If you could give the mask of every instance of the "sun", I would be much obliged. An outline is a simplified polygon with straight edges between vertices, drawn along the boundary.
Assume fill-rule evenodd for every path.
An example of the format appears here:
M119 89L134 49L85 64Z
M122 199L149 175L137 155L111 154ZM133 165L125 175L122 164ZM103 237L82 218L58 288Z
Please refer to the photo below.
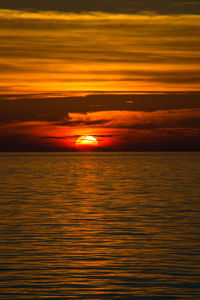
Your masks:
M98 146L98 142L96 138L92 136L83 136L79 137L76 141L76 146Z

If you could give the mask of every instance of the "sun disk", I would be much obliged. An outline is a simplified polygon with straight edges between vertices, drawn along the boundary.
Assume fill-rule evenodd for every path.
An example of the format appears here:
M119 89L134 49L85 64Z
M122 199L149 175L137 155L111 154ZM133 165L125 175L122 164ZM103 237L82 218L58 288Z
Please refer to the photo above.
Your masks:
M98 144L98 142L96 138L92 136L83 136L79 137L76 141L76 146L97 146Z

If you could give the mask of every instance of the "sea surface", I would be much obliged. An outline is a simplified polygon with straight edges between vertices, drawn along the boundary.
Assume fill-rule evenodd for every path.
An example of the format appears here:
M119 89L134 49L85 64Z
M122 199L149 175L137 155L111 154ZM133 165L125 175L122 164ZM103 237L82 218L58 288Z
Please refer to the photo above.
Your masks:
M13 299L94 299L147 299L185 299L200 300L200 153L180 153L175 153L0 153L0 299L6 300Z

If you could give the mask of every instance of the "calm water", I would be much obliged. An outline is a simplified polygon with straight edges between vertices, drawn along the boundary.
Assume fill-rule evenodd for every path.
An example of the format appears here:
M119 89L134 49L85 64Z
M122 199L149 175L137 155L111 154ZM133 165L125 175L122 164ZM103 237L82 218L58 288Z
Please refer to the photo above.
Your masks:
M200 299L200 189L200 153L131 153L67 154L63 153L41 154L9 154L1 153L0 158L0 268L0 299L120 299Z

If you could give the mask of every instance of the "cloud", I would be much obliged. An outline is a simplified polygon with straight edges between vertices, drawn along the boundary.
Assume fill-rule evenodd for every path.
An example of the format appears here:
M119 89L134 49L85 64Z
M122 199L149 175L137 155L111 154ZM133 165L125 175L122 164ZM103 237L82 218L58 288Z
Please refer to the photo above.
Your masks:
M200 109L181 109L177 110L164 111L160 110L152 112L132 111L108 111L94 112L85 114L75 113L69 113L69 120L68 124L72 126L74 124L77 126L94 126L114 128L139 129L145 129L178 128L196 128L200 129Z
M64 127L67 126L75 127L75 123L80 124L79 120L72 122L71 121L68 116L69 113L79 113L83 114L102 111L129 111L138 112L165 111L174 110L193 109L194 112L200 108L200 103L199 101L200 93L163 93L159 94L133 94L125 95L127 94L111 95L92 95L84 97L50 97L49 94L23 95L10 95L7 97L3 97L4 100L0 100L0 123L5 124L21 122L47 122ZM88 120L89 127L100 125L100 119L94 120ZM106 122L102 119L102 125Z
M107 92L116 91L120 92L139 91L190 91L199 90L200 45L199 37L200 31L200 15L170 15L146 14L115 14L99 12L82 13L34 12L10 10L0 10L0 64L1 68L0 81L0 92L2 86L5 93L38 93L43 92L50 93L75 91L80 92L92 91Z
M75 135L59 136L44 136L40 138L45 140L46 138L47 140L50 139L50 140L53 139L57 140L62 139L76 139L80 137L82 135L78 134L80 135ZM93 134L94 137L99 138L108 138L117 136L116 134L114 135L106 134L108 135L97 134Z
M100 138L117 136L119 132L113 133L114 132L108 133L106 129L127 130L158 130L161 132L168 132L179 131L184 132L188 130L192 132L200 132L200 108L195 109L180 109L148 111L103 111L84 113L69 113L65 120L61 122L59 121L18 121L7 123L2 123L0 129L1 136L8 133L11 134L33 134L39 136L43 139L60 139L77 138L82 135L86 128L90 133L92 128L93 131L92 135Z

